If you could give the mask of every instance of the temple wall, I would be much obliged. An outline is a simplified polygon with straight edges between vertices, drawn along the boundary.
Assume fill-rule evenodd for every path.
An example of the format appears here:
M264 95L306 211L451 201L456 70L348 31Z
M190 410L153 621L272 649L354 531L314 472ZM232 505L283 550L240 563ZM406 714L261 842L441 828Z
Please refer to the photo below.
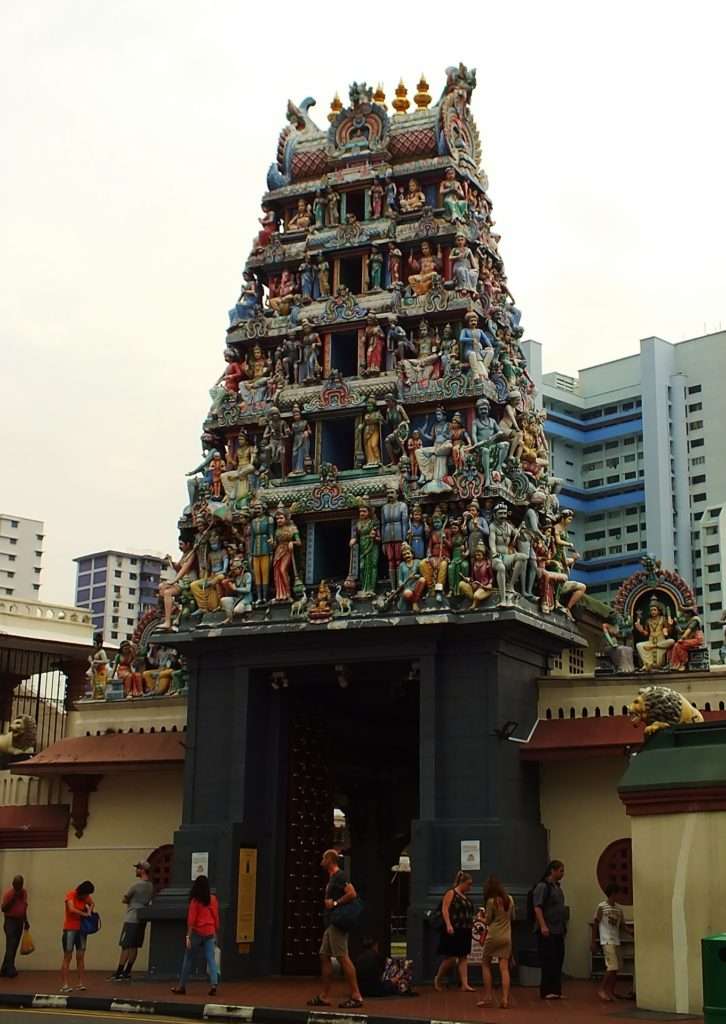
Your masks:
M60 942L63 918L63 898L66 892L85 879L90 879L96 887L94 896L102 921L101 931L88 939L87 965L90 970L111 970L118 963L118 941L124 910L121 897L134 879L133 863L146 858L158 847L173 842L173 834L181 818L182 790L182 772L180 768L163 772L108 775L103 778L96 793L91 793L89 819L83 836L78 840L70 828L67 849L10 849L0 851L0 875L7 883L17 873L23 874L29 895L29 917L36 949L28 966L36 970L58 970L62 958ZM148 931L147 939L137 961L138 971L147 969ZM67 794L63 801L71 804L71 795Z
M726 918L726 877L724 873L723 851L726 847L726 810L705 813L651 815L632 818L635 908L637 922L636 961L638 1009L701 1014L703 1002L700 938L722 932Z
M630 821L618 796L617 787L626 765L624 757L579 758L576 764L571 761L551 761L542 763L540 801L542 822L548 833L550 857L562 860L566 864L563 888L570 911L570 917L566 947L565 972L575 977L584 978L590 977L590 923L597 905L603 897L596 878L596 868L599 857L610 842L630 836ZM632 916L632 908L624 907L627 919Z

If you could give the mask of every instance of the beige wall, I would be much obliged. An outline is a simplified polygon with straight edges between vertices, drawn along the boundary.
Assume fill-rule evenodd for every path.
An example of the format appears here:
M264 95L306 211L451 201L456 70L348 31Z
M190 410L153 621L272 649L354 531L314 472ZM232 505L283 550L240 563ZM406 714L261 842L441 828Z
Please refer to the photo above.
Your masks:
M617 787L626 767L625 757L614 756L568 761L544 762L541 767L541 820L549 835L550 856L564 861L566 871L563 887L570 912L566 950L565 971L575 977L586 978L590 976L590 923L597 905L603 897L596 878L596 867L600 856L610 842L630 836L630 821L617 794ZM625 907L627 917L631 917L631 908Z
M61 959L60 941L63 917L63 898L66 892L85 879L90 879L97 888L94 897L102 920L102 930L88 941L87 964L91 970L115 968L118 958L118 938L124 911L120 898L134 879L133 864L160 846L171 842L181 819L182 791L182 770L177 769L155 773L130 773L104 776L96 793L91 794L89 821L83 836L78 840L70 829L68 849L48 850L0 850L0 877L6 885L17 872L24 875L30 899L29 913L36 950L27 964L34 969L57 969ZM139 955L138 967L146 969L147 949ZM66 802L72 802L69 793Z
M701 937L723 932L726 919L726 811L635 817L631 819L633 844L635 908L637 923L636 963L638 1006L642 1009L702 1013Z

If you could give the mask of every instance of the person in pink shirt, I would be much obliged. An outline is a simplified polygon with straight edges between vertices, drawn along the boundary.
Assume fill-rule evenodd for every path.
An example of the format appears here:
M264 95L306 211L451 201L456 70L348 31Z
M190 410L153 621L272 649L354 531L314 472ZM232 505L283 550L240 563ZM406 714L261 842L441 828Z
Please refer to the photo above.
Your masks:
M211 893L208 878L201 874L194 881L191 889L187 917L186 948L178 985L171 990L176 994L186 994L186 982L190 972L195 949L203 947L208 967L211 984L209 996L216 995L218 978L215 954L216 936L219 930L219 910L217 898Z

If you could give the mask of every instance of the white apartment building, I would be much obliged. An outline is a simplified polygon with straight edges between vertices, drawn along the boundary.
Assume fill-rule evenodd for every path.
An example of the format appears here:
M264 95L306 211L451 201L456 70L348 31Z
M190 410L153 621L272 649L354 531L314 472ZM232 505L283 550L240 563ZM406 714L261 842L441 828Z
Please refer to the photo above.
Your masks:
M38 600L41 582L41 565L44 537L44 522L12 515L0 513L0 596Z
M563 479L561 504L576 511L574 540L582 558L575 571L593 595L611 601L623 579L641 568L640 557L650 551L666 568L675 569L694 587L712 654L720 649L726 578L726 462L724 446L726 375L726 331L722 331L673 344L657 337L641 340L638 354L581 369L576 377L554 372L543 375L541 388L555 475Z
M157 554L133 553L108 550L80 556L74 559L77 566L75 602L78 607L90 608L92 612L94 633L102 631L104 643L111 647L118 646L123 640L130 639L140 616L158 603L157 592L161 575L167 566L165 560Z

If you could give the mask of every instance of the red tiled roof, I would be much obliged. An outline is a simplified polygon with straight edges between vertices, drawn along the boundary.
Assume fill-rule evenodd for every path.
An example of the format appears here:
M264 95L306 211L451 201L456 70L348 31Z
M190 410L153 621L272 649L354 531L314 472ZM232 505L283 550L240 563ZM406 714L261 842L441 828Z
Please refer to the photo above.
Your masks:
M185 751L183 744L184 734L176 732L152 733L115 733L98 736L90 736L67 738L56 743L29 759L12 765L12 773L27 775L84 774L107 770L116 771L142 770L151 767L171 766L183 763Z
M629 747L640 747L643 741L643 726L639 724L634 726L626 715L564 719L539 720L529 743L522 745L520 753L521 759L530 761L563 760L579 757L608 756L623 751ZM726 720L726 711L703 711L705 721Z
M69 816L69 805L38 806L23 805L0 807L0 849L37 848L63 848L67 846L67 840Z

